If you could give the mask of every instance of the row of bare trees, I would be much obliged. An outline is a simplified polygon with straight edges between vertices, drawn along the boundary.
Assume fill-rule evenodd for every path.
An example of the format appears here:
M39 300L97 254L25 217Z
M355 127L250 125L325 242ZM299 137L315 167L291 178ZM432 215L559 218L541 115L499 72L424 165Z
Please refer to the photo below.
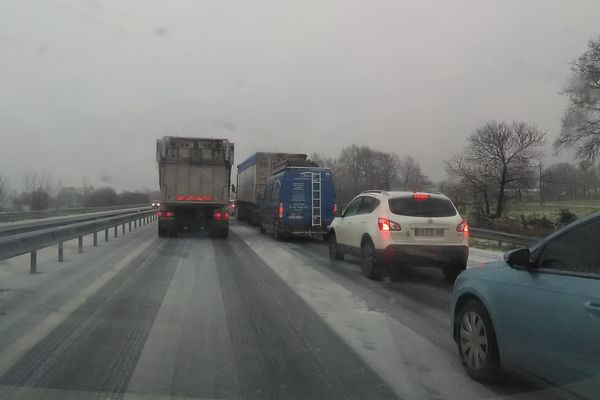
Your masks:
M0 209L17 210L35 210L94 207L120 205L143 204L149 203L157 196L157 192L123 191L118 193L111 187L96 188L84 182L82 187L64 186L58 181L53 181L49 175L29 172L22 177L22 189L10 191L6 181L0 174Z
M424 190L430 187L431 183L427 176L423 173L418 162L409 156L400 157L396 154L372 149L366 146L358 146L354 144L343 149L338 158L331 158L315 153L310 157L320 165L333 169L338 201L341 204L345 204L357 194L364 190L372 189L399 190Z

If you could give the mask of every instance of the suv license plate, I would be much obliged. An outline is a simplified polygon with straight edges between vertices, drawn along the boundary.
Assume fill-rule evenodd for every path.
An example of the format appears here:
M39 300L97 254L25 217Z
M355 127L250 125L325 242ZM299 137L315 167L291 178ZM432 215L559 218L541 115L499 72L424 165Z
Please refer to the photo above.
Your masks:
M442 229L430 228L415 228L415 236L434 237L443 237L444 235L444 230Z

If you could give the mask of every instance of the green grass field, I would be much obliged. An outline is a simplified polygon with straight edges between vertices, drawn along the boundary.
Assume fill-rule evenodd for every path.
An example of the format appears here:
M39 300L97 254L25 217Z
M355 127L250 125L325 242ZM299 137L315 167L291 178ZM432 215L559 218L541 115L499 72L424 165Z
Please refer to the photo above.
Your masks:
M544 206L540 206L539 202L514 202L510 204L507 210L506 215L510 217L517 217L521 215L527 215L536 214L540 216L544 215L551 220L555 220L558 216L559 210L563 208L567 208L574 213L580 218L600 210L600 200L575 200L573 201L549 201L544 204Z

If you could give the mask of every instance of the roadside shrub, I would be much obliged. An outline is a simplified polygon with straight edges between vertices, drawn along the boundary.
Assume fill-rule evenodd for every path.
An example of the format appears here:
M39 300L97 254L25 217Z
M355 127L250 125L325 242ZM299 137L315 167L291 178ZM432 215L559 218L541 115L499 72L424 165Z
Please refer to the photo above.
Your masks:
M563 226L575 221L577 219L577 215L571 211L567 208L562 208L559 210L559 214L557 219L557 223L559 226Z

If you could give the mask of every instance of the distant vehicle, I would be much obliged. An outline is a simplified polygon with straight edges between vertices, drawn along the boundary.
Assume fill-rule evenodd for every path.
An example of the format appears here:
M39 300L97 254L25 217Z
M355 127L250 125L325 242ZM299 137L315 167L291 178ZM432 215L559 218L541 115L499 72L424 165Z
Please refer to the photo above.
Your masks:
M157 208L160 207L160 202L156 201L155 200L152 204L152 208L153 207Z
M518 249L505 254L504 259L476 268L470 268L458 277L454 287L452 302L452 330L463 366L472 378L484 381L496 378L500 368L524 371L561 386L569 385L568 390L586 398L597 398L600 391L600 254L600 213L596 213L560 229L529 249Z
M236 203L238 215L237 219L241 221L245 221L253 225L258 225L260 220L260 211L266 185L275 167L281 164L287 160L307 160L307 154L277 153L258 152L254 154L242 163L238 165Z
M237 213L236 201L231 200L233 201L229 201L228 206L227 204L227 209L230 215L230 216L234 217L238 214Z
M459 214L452 202L443 194L371 190L362 193L351 201L340 217L336 217L330 226L329 254L331 259L342 260L345 254L353 254L364 258L362 273L371 280L382 277L384 265L388 267L392 280L396 279L402 265L429 266L441 267L446 278L451 281L466 268L468 253L468 224Z
M277 240L285 239L291 235L302 236L322 236L327 234L327 227L332 221L335 215L336 209L335 189L331 169L312 166L296 166L300 164L309 164L304 160L290 160L274 170L266 186L261 209L260 233L272 232Z
M229 201L230 177L234 154L234 144L225 139L211 139L180 137L164 137L157 141L157 160L159 168L159 180L161 193L160 208L158 215L158 236L172 236L182 232L190 232L206 230L214 237L228 237L229 215L226 208Z

